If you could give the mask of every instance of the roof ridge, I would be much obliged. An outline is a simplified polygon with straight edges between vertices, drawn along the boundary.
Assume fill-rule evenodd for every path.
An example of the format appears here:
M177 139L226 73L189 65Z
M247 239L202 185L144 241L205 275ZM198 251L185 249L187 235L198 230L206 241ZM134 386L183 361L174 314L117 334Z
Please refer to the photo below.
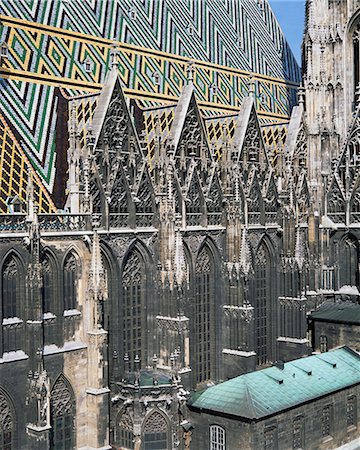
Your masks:
M255 407L253 400L251 390L250 392L250 388L247 383L247 379L248 378L244 377L244 380L246 392L249 398L249 401L251 408L248 409L252 410L251 409L253 410L251 411L254 418L257 418L257 415Z

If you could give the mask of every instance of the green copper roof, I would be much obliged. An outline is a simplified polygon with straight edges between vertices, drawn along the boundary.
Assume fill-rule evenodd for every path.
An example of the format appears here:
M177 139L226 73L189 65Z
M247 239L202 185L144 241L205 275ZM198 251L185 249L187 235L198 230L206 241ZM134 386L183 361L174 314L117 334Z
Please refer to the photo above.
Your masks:
M329 302L324 304L316 311L312 313L310 317L313 319L326 321L333 322L355 324L360 324L360 305L356 303L352 302L342 302L337 303Z
M233 415L249 419L259 419L311 400L349 386L360 383L360 356L346 346L329 352L300 359L285 363L283 371L274 366L237 377L199 393L194 393L188 404L193 408Z

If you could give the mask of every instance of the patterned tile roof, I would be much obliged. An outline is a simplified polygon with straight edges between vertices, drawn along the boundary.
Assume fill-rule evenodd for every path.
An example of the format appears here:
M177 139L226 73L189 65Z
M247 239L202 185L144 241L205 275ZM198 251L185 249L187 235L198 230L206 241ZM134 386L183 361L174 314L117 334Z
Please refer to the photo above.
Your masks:
M360 356L346 346L332 351L300 359L285 363L283 370L277 367L271 367L237 377L199 393L195 393L191 399L189 404L192 409L204 410L214 413L227 414L248 419L260 419L297 406L305 402L311 401L339 390L360 383Z
M211 0L174 2L167 0L153 2L137 0L111 0L104 2L55 0L51 2L16 0L0 0L0 41L8 45L8 57L1 60L0 71L0 111L34 169L39 176L43 191L51 195L57 208L63 208L66 196L68 132L60 123L67 124L68 112L65 89L72 95L100 92L109 69L111 46L116 43L118 54L118 67L126 96L137 101L143 107L172 104L177 101L186 82L189 59L195 61L194 85L197 99L204 116L236 113L249 90L249 76L254 73L256 96L256 107L262 121L287 120L292 106L296 101L296 91L300 77L299 68L268 3L264 1L262 6L251 0L229 0L215 3ZM86 123L95 108L96 97L83 98L77 106L77 121ZM161 125L169 128L171 119L168 114ZM147 144L151 156L153 141L151 135ZM84 127L80 138L84 142L86 131Z

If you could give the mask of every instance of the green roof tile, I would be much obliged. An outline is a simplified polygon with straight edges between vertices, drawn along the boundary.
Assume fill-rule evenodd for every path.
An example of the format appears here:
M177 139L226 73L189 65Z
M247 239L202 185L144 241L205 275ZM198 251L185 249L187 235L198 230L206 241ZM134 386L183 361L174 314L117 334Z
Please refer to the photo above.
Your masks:
M329 352L311 356L285 363L283 371L275 366L240 376L232 379L193 395L188 404L193 408L228 414L250 419L259 419L286 409L331 393L343 388L360 383L360 356L346 346Z

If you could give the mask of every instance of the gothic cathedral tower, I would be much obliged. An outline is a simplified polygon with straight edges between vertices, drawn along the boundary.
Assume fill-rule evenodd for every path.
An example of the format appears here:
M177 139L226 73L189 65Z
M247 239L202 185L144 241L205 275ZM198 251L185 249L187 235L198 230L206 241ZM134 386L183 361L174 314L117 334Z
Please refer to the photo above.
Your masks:
M357 101L357 86L360 94L360 7L359 0L307 0L306 5L305 33L303 43L303 80L306 97L306 114L305 118L309 136L308 147L310 182L317 201L317 207L321 207L322 188L331 171L332 162L335 158L339 158L348 129L351 125Z

